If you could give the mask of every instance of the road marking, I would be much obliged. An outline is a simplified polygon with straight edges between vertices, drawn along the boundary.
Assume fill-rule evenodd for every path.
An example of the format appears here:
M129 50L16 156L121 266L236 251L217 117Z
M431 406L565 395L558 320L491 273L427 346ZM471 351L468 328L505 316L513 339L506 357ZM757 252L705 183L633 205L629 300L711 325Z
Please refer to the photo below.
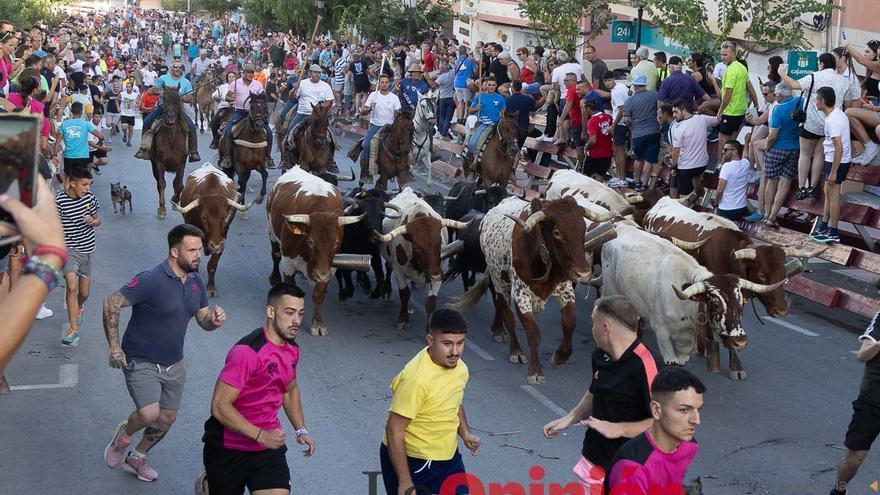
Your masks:
M850 353L854 354L852 355L857 355L858 353L858 351L850 351Z
M493 356L472 341L466 341L466 348L471 350L480 357L485 360L490 361L496 360Z
M819 336L819 334L803 328L797 325L788 322L781 319L770 317L765 317L765 319L785 328L792 330L806 336L813 337Z
M59 373L59 383L55 384L18 385L9 387L14 391L17 390L31 390L54 389L75 387L78 383L78 364L64 364L60 366Z
M532 385L521 385L521 389L552 411L561 417L567 415L568 411L564 409L539 391Z

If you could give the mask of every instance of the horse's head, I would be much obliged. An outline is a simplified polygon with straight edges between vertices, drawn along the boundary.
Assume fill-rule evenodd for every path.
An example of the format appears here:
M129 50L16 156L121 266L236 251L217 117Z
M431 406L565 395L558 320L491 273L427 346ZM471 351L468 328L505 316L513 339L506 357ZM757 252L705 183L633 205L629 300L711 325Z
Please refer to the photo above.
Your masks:
M321 104L311 104L312 110L312 120L310 130L315 140L316 145L323 146L329 143L329 122L331 111L331 109Z
M167 85L163 87L163 109L165 122L169 125L175 125L177 122L182 110L182 107L180 95L178 87L171 87Z
M251 92L249 97L250 101L249 117L256 129L262 129L264 126L268 118L268 110L267 101L265 93L256 94Z
M516 154L519 150L518 143L518 126L517 122L518 112L508 112L503 110L501 115L502 117L497 126L497 134L508 154L512 156Z
M426 95L419 95L419 100L417 106L417 113L422 119L426 120L429 126L436 124L437 117L436 110L436 101L434 91L432 90Z
M396 117L393 123L389 136L397 146L402 155L407 155L411 152L413 139L415 128L413 120L413 113L408 111L401 111Z

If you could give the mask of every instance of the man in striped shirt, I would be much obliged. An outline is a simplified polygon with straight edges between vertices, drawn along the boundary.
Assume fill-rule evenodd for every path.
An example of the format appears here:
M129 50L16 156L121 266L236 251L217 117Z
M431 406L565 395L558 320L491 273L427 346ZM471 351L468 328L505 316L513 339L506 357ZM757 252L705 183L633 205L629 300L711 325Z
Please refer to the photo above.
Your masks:
M332 58L333 65L332 74L332 87L336 105L337 113L341 114L343 106L342 105L342 94L345 80L345 76L348 64L347 60L343 56L343 50L340 48L335 51Z
M56 194L56 202L65 237L65 241L69 254L69 260L64 269L67 308L69 325L61 344L68 346L79 346L79 326L82 322L83 306L89 294L90 284L91 254L96 248L94 229L102 222L97 213L99 206L97 199L90 191L92 176L88 169L77 167L71 170L65 187Z

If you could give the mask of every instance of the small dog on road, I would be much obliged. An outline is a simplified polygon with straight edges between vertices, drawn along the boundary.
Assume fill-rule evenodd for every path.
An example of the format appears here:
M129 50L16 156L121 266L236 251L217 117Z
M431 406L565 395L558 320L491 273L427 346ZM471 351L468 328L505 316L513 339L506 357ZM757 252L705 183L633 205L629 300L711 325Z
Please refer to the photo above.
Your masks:
M125 203L128 202L130 213L132 210L132 195L126 186L122 186L121 183L111 183L111 198L113 205L114 214L117 214L117 203L121 208L121 213L125 215Z

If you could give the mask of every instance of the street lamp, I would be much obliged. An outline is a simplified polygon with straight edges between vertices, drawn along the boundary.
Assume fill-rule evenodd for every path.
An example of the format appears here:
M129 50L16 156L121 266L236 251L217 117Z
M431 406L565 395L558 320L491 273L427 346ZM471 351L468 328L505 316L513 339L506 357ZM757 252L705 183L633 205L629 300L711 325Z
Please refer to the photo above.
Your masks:
M314 0L315 7L320 11L324 11L323 10L325 6L325 0Z
M411 19L412 11L416 6L417 0L402 0L403 4L405 8L406 22L406 39L408 43L411 42Z

